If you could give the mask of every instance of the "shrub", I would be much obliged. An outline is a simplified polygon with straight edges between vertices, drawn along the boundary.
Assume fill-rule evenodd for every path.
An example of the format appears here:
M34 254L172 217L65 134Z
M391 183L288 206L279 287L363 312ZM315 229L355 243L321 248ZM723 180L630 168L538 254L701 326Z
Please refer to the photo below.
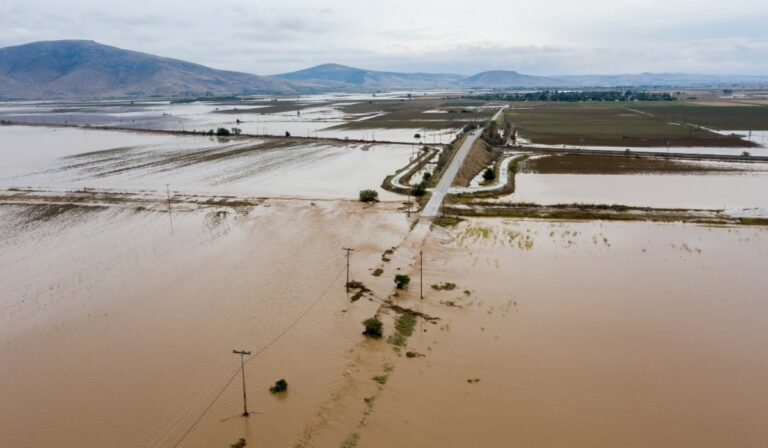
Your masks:
M405 289L408 285L410 282L410 278L408 275L402 274L396 274L394 279L397 289Z
M241 438L235 443L230 445L231 448L243 448L247 446L246 440L242 438Z
M383 336L383 323L376 317L371 317L362 322L365 328L363 334L367 337L378 339Z
M374 190L368 189L364 190L359 191L359 200L362 202L377 202L378 200L378 192Z
M216 131L216 135L219 136L230 136L231 134L231 133L228 129L220 127Z
M274 394L287 391L288 387L288 383L283 379L279 379L281 380L276 381L274 385L269 388L270 392Z
M488 169L487 167L483 174L483 179L486 181L491 181L495 179L496 175L493 169L489 167Z
M422 183L428 182L431 178L433 173L429 172L425 172L424 174L423 172Z
M412 195L416 197L420 197L425 195L426 193L426 187L425 182L422 181L422 182L418 184L414 187L412 189Z

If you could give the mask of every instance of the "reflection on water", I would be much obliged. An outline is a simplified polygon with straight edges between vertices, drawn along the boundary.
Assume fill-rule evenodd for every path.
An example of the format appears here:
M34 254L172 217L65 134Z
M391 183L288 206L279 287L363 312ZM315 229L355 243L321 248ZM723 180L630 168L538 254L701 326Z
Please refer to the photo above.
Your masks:
M562 174L518 174L515 179L515 193L502 199L520 202L533 202L543 204L584 203L586 204L614 204L668 208L740 209L759 208L768 210L768 173L762 172L741 174L669 175L584 175Z
M2 126L0 130L0 137L4 142L0 155L0 188L21 187L66 190L88 188L128 190L164 190L167 183L175 190L187 193L325 198L355 198L361 189L378 188L383 178L409 163L413 148L406 145L291 143L261 139L231 140L200 136L175 136L65 128ZM397 195L379 189L381 199L397 199Z

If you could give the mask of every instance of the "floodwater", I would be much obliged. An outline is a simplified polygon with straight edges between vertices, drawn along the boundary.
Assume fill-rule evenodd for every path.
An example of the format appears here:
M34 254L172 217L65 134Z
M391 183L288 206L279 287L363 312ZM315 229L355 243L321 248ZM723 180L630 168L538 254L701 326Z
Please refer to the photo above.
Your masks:
M56 446L69 447L174 447L227 383L221 398L183 440L183 447L227 446L245 436L251 445L290 446L328 395L328 389L344 383L350 348L362 340L360 322L373 311L367 299L352 305L344 289L344 246L355 246L352 275L369 283L368 267L376 264L382 250L397 244L409 228L404 216L381 207L365 208L357 204L272 201L243 214L215 208L173 213L173 234L166 213L137 211L119 206L93 210L72 210L45 219L31 220L33 210L27 205L0 205L0 292L0 422L0 447ZM246 368L250 419L243 419L238 357L232 354L233 348L255 352ZM272 397L267 388L282 377L290 386L286 395Z
M768 438L768 390L764 386L768 368L768 299L764 293L768 285L761 265L768 250L768 232L760 228L715 228L677 224L623 223L581 223L472 219L446 237L433 233L424 248L424 283L454 282L456 290L439 292L427 287L423 311L442 320L410 339L408 349L427 355L422 358L399 360L365 427L357 430L361 447L513 446L538 447L568 446L599 447L761 447ZM419 303L417 291L404 305Z
M531 202L545 205L578 203L591 204L615 204L667 208L734 209L764 209L768 214L768 173L756 171L734 174L689 174L641 175L524 174L520 173L515 176L515 192L499 200L522 202Z
M138 101L30 102L0 103L0 118L16 122L53 124L73 124L158 130L191 131L206 131L210 129L239 127L245 134L283 136L287 132L294 136L343 138L411 143L448 143L454 139L457 129L444 129L436 131L413 128L391 129L335 129L340 125L373 117L379 113L359 114L346 114L338 107L373 100L395 100L406 98L407 92L393 92L384 94L337 94L274 98L259 98L262 102L258 104L240 103L198 102L175 104L168 101ZM278 112L259 112L265 108L264 101L268 104L294 103L297 109ZM220 113L242 108L241 113ZM422 134L424 138L414 139L416 133Z
M224 447L242 437L252 446L340 446L353 436L364 446L438 447L447 446L671 446L680 447L761 446L768 436L768 393L762 384L768 372L766 280L759 266L768 247L768 233L762 228L640 223L556 223L521 220L470 220L449 233L420 223L414 229L393 203L367 207L351 202L271 200L239 213L222 207L183 209L173 215L173 233L166 213L135 210L126 203L98 209L74 209L55 214L38 213L34 205L0 204L0 290L0 422L0 446ZM410 273L412 285L392 300L441 319L434 324L422 322L404 350L396 351L386 340L364 341L360 322L375 313L380 302L364 299L352 303L344 290L344 247L353 247L352 278L363 281L379 298L392 294L394 273ZM251 417L243 419L239 362L232 349L254 351L245 371ZM424 284L454 282L456 290L439 292L425 286L425 300L418 301L418 251L424 251ZM273 397L266 389L280 377L289 383L288 394ZM388 264L380 255L389 247L397 250ZM391 318L385 313L385 335L392 334ZM381 387L371 378L390 371ZM370 274L377 266L386 271L379 278Z
M408 163L414 148L408 145L339 144L303 142L289 144L263 139L228 140L202 136L177 136L108 131L90 129L1 126L0 139L3 143L0 153L0 187L66 190L89 188L120 190L147 190L164 191L167 183L175 191L186 193L252 196L322 198L356 198L360 189L377 188L382 199L395 199L399 197L379 188L383 179Z

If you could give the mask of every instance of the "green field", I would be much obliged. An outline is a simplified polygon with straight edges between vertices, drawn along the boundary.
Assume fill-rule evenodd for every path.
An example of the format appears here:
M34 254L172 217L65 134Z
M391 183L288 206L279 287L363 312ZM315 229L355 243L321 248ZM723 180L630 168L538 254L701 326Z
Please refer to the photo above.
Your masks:
M719 135L696 126L674 123L661 116L654 115L650 107L664 108L668 105L658 106L659 102L602 103L589 103L525 102L512 104L505 116L517 127L521 135L535 143L556 145L561 144L576 145L634 147L695 146L724 147L748 147L754 145L735 137ZM669 108L670 113L677 109Z
M690 123L718 130L768 130L768 106L760 105L711 105L692 103L677 102L673 103L642 103L635 107L670 122Z

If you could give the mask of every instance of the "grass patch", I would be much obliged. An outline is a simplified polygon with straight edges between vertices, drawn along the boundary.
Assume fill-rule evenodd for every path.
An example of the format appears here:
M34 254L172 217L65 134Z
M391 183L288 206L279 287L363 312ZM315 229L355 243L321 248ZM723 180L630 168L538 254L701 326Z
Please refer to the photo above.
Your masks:
M353 434L348 435L346 439L344 440L340 446L340 448L354 448L358 446L359 441L360 437L359 433L351 433Z
M412 336L416 323L416 319L414 315L410 313L406 313L399 315L395 322L395 327L398 332L399 333L407 337Z
M446 283L435 284L431 285L431 288L440 291L444 290L447 291L451 291L455 289L456 289L457 285L454 283L448 282L444 282Z
M433 219L433 223L439 226L444 227L451 227L455 226L464 221L464 219L459 217L451 216L441 216Z

